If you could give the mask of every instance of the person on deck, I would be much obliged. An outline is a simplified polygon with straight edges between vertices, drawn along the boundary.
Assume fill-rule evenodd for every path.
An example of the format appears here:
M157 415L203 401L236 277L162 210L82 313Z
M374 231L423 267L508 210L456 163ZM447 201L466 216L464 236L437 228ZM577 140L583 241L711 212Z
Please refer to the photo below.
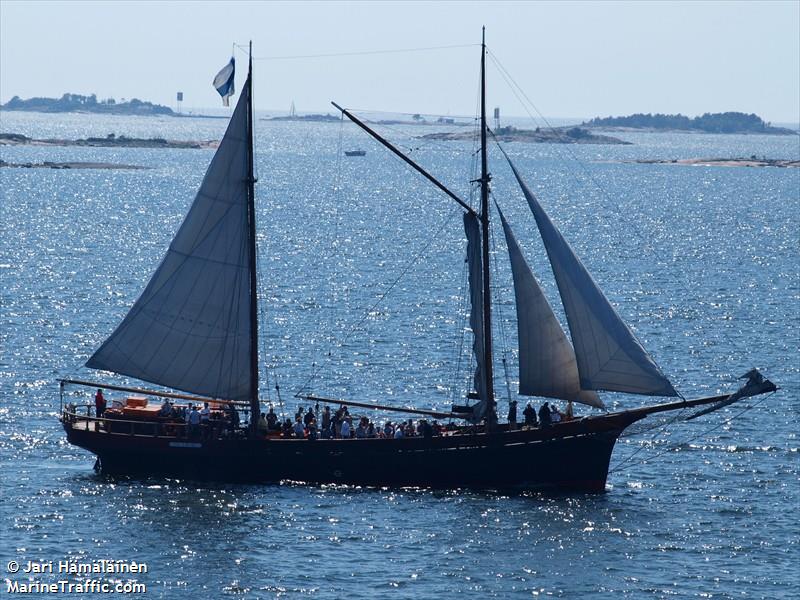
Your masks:
M427 420L421 420L418 425L418 430L419 434L423 436L425 439L429 439L433 437L433 427L429 424Z
M552 422L550 407L548 402L545 402L539 410L539 421L542 428L546 428L551 426Z
M189 404L185 409L183 413L183 419L185 425L182 432L184 436L188 437L190 434L190 428L191 430L190 421L191 413L193 408L193 404Z
M330 410L329 406L326 405L323 410L322 416L321 427L323 431L330 429L331 421L331 417Z
M274 411L273 407L270 406L269 410L266 416L266 420L269 430L279 430L280 426L278 423L278 418Z
M315 417L313 409L310 405L303 419L304 425L307 427L311 422L311 421L315 420Z
M190 432L190 436L194 438L198 437L200 430L201 417L196 405L193 405L191 411L188 416L188 420Z
M523 411L525 425L531 427L537 427L537 420L536 411L533 407L531 403L529 402L526 407Z
M564 415L564 420L568 421L574 419L574 409L573 402L571 399L567 404L566 411Z
M331 425L332 438L341 438L342 413L341 409L335 412L332 418Z
M240 415L238 410L235 405L231 405L231 428L233 433L239 428L240 424Z
M305 438L305 427L301 417L297 416L293 427L293 431L296 438L303 439Z
M368 421L366 417L362 417L359 422L359 424L356 428L355 433L355 437L358 439L365 439L367 436L367 427Z
M200 423L203 435L205 438L211 437L211 430L210 423L211 411L209 407L209 403L205 401L203 408L199 411L200 419Z
M98 388L95 396L96 418L102 418L104 413L106 409L107 404L101 389Z
M517 400L512 400L509 404L508 421L510 430L516 429L517 423Z
M233 435L235 431L238 427L238 412L233 404L226 404L224 408L224 419L227 426L228 434Z
M340 436L343 439L349 439L351 436L351 427L350 423L348 419L344 419L341 423Z
M165 398L161 407L159 411L159 416L166 418L171 417L172 413L172 407L167 398Z
M558 423L562 421L562 414L555 405L551 405L550 408L551 415L551 419L552 423Z
M269 428L267 420L265 415L262 411L256 424L257 433L261 436L266 436L268 432Z
M402 423L400 423L395 429L394 433L394 437L395 439L399 439L404 437L404 429L402 425Z

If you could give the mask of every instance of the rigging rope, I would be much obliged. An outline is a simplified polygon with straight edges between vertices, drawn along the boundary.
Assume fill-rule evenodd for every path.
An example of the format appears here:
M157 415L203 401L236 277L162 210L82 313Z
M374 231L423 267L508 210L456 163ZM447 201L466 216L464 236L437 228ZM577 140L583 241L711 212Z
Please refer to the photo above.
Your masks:
M437 50L457 49L480 46L474 43L472 44L465 44L421 47L397 49L369 50L331 53L327 53L303 55L289 55L253 57L253 61L269 61L324 58L356 56L378 55L408 53L432 51ZM248 52L248 46L238 44L234 44L235 47L246 53Z
M345 335L339 342L338 346L343 346L365 321L367 321L371 315L375 310L386 298L411 269L414 266L426 255L431 245L437 240L447 224L453 219L453 213L452 211L444 217L435 232L404 267L401 272L389 286L380 294L375 302L367 309L359 320L350 327ZM315 374L313 373L300 387L295 395L298 396L306 390L310 381L314 379Z
M755 408L772 396L776 392L772 392L758 400L753 404L744 408L734 415L724 420L713 427L694 436L672 445L664 449L649 457L650 460L672 451L682 446L692 442L711 433L737 419L745 413ZM630 456L622 461L613 468L609 469L609 473L623 471L641 464L647 461L640 461L634 464L627 464L638 452L647 446L642 446ZM682 409L678 416L682 415L685 409ZM669 423L676 421L677 417Z
M457 330L457 341L454 345L456 356L454 362L456 366L451 382L450 390L451 404L455 404L461 388L460 382L461 378L461 366L464 353L464 346L467 315L468 311L467 302L467 279L468 267L465 260L462 265L462 269L460 291L460 302L458 307Z
M621 211L618 206L610 197L605 190L588 169L585 164L571 149L571 143L562 144L573 160L581 169L586 177L595 187L614 211L618 217L622 218L638 238L642 245L651 254L655 253L650 240L638 227L627 212ZM569 139L566 135L562 133L562 129L553 126L530 99L521 87L508 72L496 56L489 50L489 55L499 72L530 118L536 123L536 119L527 107L526 102L534 109L546 126L562 140ZM579 178L575 177L576 181L580 182Z
M333 247L330 259L332 267L328 282L330 293L330 310L328 310L328 351L325 356L327 364L329 368L332 358L332 348L337 340L334 332L337 313L341 302L337 302L338 296L336 282L340 280L339 262L341 243L339 237L335 235L331 237ZM337 142L334 184L334 201L333 205L335 226L335 231L341 231L342 214L339 208L343 201L342 167L344 127L346 122L345 115L341 112ZM317 366L315 371L312 367L312 376L321 368ZM331 368L325 371L330 375Z
M644 431L651 431L655 429L660 429L650 437L650 441L654 440L668 428L671 425L678 421L683 415L686 409L681 409L676 415L671 418L667 419L664 423L655 425ZM640 452L647 447L643 444L637 449L615 466L614 468L609 470L609 473L620 470L623 465L629 462Z
M494 284L492 288L498 318L495 320L499 323L501 353L507 396L507 400L510 406L512 400L511 393L511 387L507 357L509 352L508 350L509 346L508 339L505 328L505 321L502 310L502 304L499 292L499 287L497 283L499 280L499 270L498 266L495 230L496 223L492 220L490 230L490 237L492 250L492 254L495 258L492 262L492 267L494 271ZM492 200L494 200L494 195L491 191Z
M270 296L268 287L263 283L269 279L265 277L264 268L268 262L265 257L266 249L266 242L256 243L256 263L254 267L258 273L256 294L258 299L258 317L262 327L258 328L261 347L261 357L267 357L269 348L265 331L267 327L267 304L266 299ZM263 364L267 402L272 405L272 396L270 386L270 364L265 360ZM252 127L253 141L253 146L251 150L253 154L253 177L257 182L259 178L259 167L255 157L256 142L255 135L255 122ZM253 80L251 80L250 98L255 97ZM255 121L254 109L251 114L251 118ZM257 419L259 415L252 415L250 419ZM231 51L233 55L237 44ZM255 236L258 240L258 232Z
M439 237L439 235L443 230L446 224L450 222L453 217L452 210L442 221L435 233L424 245L402 270L400 274L378 298L357 323L352 326L342 341L344 345L353 333L367 320L372 312L377 308L408 272L422 257L426 255L429 248Z
M619 206L614 202L584 164L571 149L569 144L563 144L575 163L579 165L585 175L605 200L607 204L626 225L639 239L641 243L641 247L646 249L651 255L655 252L649 240L639 229L636 223L632 220L627 212L620 210ZM488 51L490 57L500 73L531 119L536 123L536 118L531 114L522 98L524 98L552 131L556 132L559 137L564 138L559 129L554 128L525 93L492 52ZM500 144L491 128L489 130L499 148ZM685 400L684 396L673 386L678 397ZM576 176L575 180L579 181Z

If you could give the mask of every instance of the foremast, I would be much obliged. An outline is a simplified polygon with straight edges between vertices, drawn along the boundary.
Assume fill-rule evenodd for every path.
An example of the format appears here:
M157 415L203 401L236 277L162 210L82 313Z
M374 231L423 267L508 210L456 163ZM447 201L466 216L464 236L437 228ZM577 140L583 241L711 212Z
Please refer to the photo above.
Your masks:
M246 85L247 103L247 140L248 144L247 161L247 204L248 226L248 249L251 268L250 273L250 373L251 382L250 389L250 435L254 436L256 432L256 426L260 413L258 363L258 314L256 252L255 178L254 167L254 142L253 129L254 118L252 84L252 41L249 46L248 75Z
M486 398L481 399L486 402L485 421L490 428L496 420L495 400L494 396L491 311L491 298L489 252L489 186L491 177L488 171L486 109L485 58L486 54L485 39L485 26L482 30L481 57L481 97L480 132L481 154L481 175L479 180L481 201L480 221L481 225L483 304L482 308L483 320L483 339L484 343L483 362L483 371L485 379Z

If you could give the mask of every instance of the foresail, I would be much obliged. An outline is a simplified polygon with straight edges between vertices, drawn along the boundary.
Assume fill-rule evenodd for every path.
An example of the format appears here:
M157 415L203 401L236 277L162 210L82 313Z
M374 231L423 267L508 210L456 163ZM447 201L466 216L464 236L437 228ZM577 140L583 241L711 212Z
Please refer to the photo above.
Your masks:
M676 396L677 392L614 309L526 185L511 161L506 157L534 215L552 267L568 321L580 375L580 387L585 390L602 390L661 396Z
M467 241L467 262L471 304L470 325L474 335L473 352L477 361L477 365L474 377L474 387L483 404L472 416L477 420L481 418L486 406L487 396L486 374L483 367L485 347L482 309L483 303L483 284L482 273L480 228L478 218L474 213L464 213L464 224Z
M519 391L520 395L541 396L579 402L602 408L603 403L594 391L580 389L578 369L574 351L526 260L510 226L499 207L496 205L503 226L511 264L515 292L519 345L519 372L520 378Z
M85 365L92 368L107 370L165 386L206 396L236 400L248 400L251 394L250 353L251 310L250 273L253 268L249 254L247 185L249 144L247 134L250 86L248 79L224 136L192 205L164 258L145 289L123 321Z

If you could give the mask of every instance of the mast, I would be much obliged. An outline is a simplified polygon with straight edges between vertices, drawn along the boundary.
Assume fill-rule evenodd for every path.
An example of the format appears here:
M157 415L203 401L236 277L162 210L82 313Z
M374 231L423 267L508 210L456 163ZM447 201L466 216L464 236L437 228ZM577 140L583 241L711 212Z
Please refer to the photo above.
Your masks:
M482 234L482 263L483 297L484 363L483 368L486 380L487 405L485 421L490 427L496 419L493 378L491 310L491 301L489 255L489 184L492 176L488 173L486 133L487 129L486 120L485 57L486 53L485 40L485 26L482 30L481 57L481 110L480 129L481 151L481 176L479 180L481 195L481 209L480 218Z
M252 90L252 40L249 46L249 54L247 86L247 139L248 143L247 178L248 246L250 262L250 373L251 386L250 407L251 412L250 421L250 434L255 435L257 421L259 417L260 407L258 392L258 325L257 292L256 244L255 189L253 124L254 116Z

